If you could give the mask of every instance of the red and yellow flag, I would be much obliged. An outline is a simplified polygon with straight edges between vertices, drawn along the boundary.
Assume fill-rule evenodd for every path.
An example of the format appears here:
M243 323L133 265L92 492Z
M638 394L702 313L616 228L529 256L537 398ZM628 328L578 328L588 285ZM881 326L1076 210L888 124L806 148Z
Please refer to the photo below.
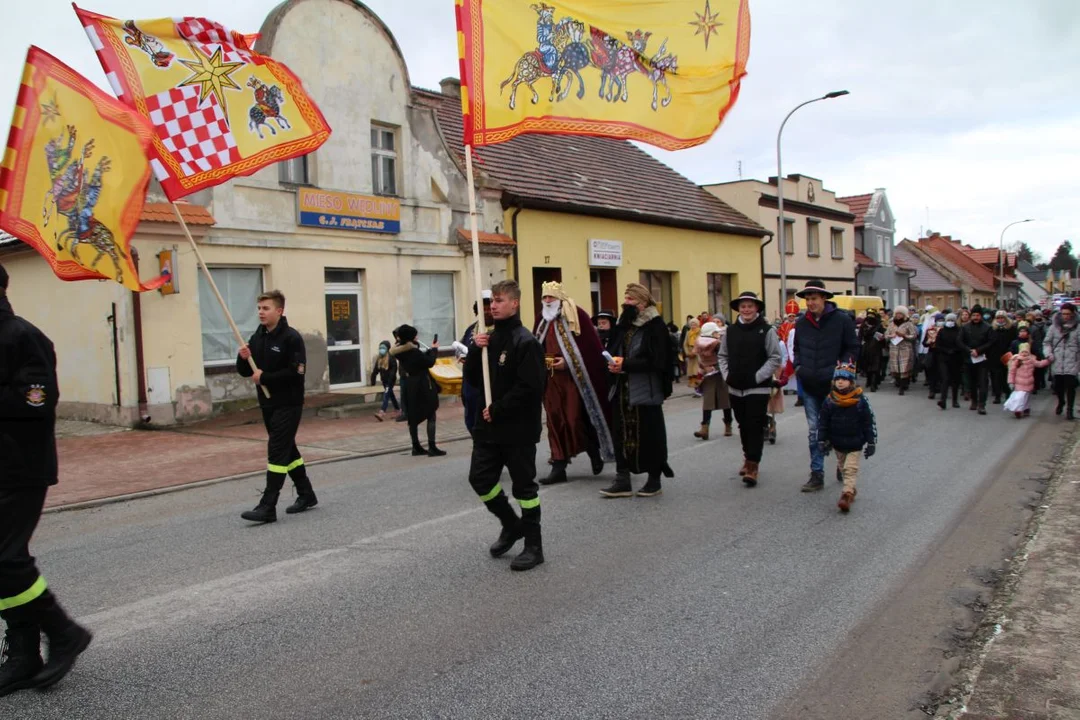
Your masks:
M620 0L612 3L593 0L553 0L553 5L539 0L456 0L465 143L478 146L502 142L524 133L597 135L642 141L671 151L706 143L736 101L749 54L750 26L748 0Z
M331 131L322 114L288 67L252 50L253 36L241 35L205 18L189 17L142 20L120 20L75 8L117 97L150 120L155 129L150 163L167 196L173 200L239 176L249 175L268 165L312 152L326 141Z
M145 119L55 58L37 47L29 48L5 154L0 169L0 227L33 247L48 260L57 276L65 280L112 279L135 291L157 289L168 278L160 277L147 284L140 283L129 243L140 218L151 173L147 154L153 130Z

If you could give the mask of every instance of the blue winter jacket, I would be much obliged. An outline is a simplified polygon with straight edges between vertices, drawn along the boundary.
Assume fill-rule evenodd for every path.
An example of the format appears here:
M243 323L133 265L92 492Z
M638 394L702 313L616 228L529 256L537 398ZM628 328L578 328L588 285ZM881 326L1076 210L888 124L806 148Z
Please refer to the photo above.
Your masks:
M828 441L838 452L857 452L867 444L877 444L876 420L868 399L861 394L857 403L847 407L842 407L834 402L831 396L826 399L820 410L817 436L819 442Z
M857 363L860 350L854 321L848 313L839 310L834 302L826 302L825 309L820 320L813 320L808 313L798 320L795 327L794 364L797 376L802 385L803 392L823 400L831 390L833 374L838 363Z

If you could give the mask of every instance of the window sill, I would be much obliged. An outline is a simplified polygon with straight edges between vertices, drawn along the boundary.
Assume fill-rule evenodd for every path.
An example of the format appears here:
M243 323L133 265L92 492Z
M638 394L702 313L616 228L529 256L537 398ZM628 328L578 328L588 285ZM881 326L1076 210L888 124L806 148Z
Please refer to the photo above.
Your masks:
M844 258L844 256L839 256L833 255L832 258L834 260L843 260Z
M227 364L204 365L204 374L208 376L215 375L221 375L235 373L236 369L235 362L231 362Z
M808 252L806 257L817 258L821 257L819 253L812 253Z
M300 188L316 188L317 186L311 183L297 183L286 181L279 181L279 185L286 190L292 192L296 192Z

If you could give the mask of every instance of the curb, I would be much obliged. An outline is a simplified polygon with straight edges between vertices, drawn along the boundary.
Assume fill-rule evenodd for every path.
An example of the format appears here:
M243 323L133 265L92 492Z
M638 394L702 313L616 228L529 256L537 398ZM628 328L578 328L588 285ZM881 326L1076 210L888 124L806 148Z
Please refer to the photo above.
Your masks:
M42 515L95 508L118 503L169 494L186 490L201 488L240 479L255 477L265 473L265 469L242 473L130 493L48 507L42 511ZM340 456L305 462L306 466L314 466L395 454L411 449L411 443L377 450L346 454ZM469 434L463 436L441 439L439 444L449 444L472 439Z

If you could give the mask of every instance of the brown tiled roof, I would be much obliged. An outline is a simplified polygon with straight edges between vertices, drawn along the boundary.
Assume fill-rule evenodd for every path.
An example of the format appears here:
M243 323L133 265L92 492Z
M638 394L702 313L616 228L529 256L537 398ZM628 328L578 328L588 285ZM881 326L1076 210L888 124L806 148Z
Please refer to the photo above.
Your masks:
M915 276L910 278L909 282L912 287L925 292L954 292L959 289L950 281L935 270L916 253L902 246L896 246L893 251L893 256L895 264L903 269L916 271Z
M860 195L840 197L835 198L839 202L848 205L852 212L856 217L855 226L859 227L864 225L864 219L873 197L873 193Z
M962 248L962 244L947 236L934 235L928 238L921 238L918 242L918 246L924 249L938 260L949 267L975 289L986 292L993 292L997 290L996 274L968 255ZM1015 280L1006 278L1006 284L1017 284Z
M511 237L505 234L478 231L478 239L480 244L491 245L501 245L514 246L516 243ZM467 243L471 243L471 230L464 228L460 228L457 230L459 241Z
M179 202L175 204L177 205L185 222L189 225L203 225L208 226L213 225L217 222L205 206ZM145 204L140 217L140 221L147 222L159 222L176 223L177 219L170 203L159 203L153 202Z
M995 265L999 262L1000 258L998 250L994 248L979 249L963 247L963 249L969 257L983 265Z
M880 267L880 265L860 250L856 248L855 251L855 260L858 265L863 268L869 268Z
M564 212L615 217L668 226L695 228L756 236L768 234L764 228L653 157L627 141L598 137L531 134L520 136L504 143L474 149L475 169L494 178L503 187L505 203ZM413 97L418 104L434 108L440 129L448 146L459 155L457 159L464 166L463 129L460 98L413 87Z

